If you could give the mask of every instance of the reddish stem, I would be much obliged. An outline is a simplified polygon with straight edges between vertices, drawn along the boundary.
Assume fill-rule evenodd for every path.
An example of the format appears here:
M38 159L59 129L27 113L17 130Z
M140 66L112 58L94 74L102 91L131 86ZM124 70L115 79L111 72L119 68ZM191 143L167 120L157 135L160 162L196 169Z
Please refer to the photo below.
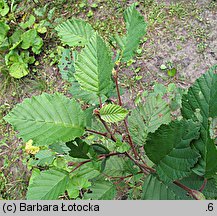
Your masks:
M205 178L203 183L200 189L199 190L201 193L203 191L206 186L207 182L207 179Z
M148 164L141 164L130 155L127 153L124 154L131 159L134 163L140 167L141 170L142 168L146 170L147 170L152 173L156 173L156 170L148 166L146 165ZM180 182L176 180L177 181L173 181L173 183L180 187L189 193L194 199L198 200L198 198L194 195L193 191L195 191L191 189L184 185Z
M177 181L173 181L173 183L180 187L189 193L189 195L191 195L195 200L199 200L198 199L194 194L193 191L195 190L193 190L179 182L180 181L175 180Z
M128 123L126 119L125 118L124 123L126 130L129 141L129 143L131 147L131 149L132 149L136 159L140 158L139 157L134 145L130 134L129 131L128 127ZM118 82L118 76L119 68L117 68L117 70L115 72L114 78L117 92L119 105L122 106L122 102L121 100L119 87Z
M101 109L102 107L102 100L100 96L99 97L99 103Z
M100 155L98 157L99 160L101 160L108 157L113 156L120 155L124 153L113 152L113 153L106 154ZM92 161L92 159L89 159L78 163L78 165L72 170L69 172L72 173L73 172L83 165L87 163ZM75 163L72 163L73 166ZM67 164L70 165L70 164L71 163Z
M118 75L116 74L114 77L116 87L118 98L119 105L122 106L122 103L120 93L118 82ZM117 73L119 72L115 72Z
M112 140L115 142L116 142L116 138L115 137L108 126L107 123L103 120L99 114L97 114L97 115L99 119L102 123L110 135Z
M86 131L92 133L103 136L109 138L107 133L104 133L97 131L89 129L86 129Z
M128 123L126 119L125 118L124 123L126 130L129 141L129 143L132 149L136 159L140 158L139 157L135 147L132 140L128 127Z

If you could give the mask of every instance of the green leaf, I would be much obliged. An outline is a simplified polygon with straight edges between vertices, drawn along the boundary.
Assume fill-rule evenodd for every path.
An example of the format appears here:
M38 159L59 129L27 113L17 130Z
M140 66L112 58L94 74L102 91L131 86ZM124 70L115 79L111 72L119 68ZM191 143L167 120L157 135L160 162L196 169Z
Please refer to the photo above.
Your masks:
M66 171L62 170L50 169L51 170L44 171L39 174L41 175L35 176L31 184L29 185L27 193L27 199L30 200L54 200L58 199L58 196L64 193L68 180L68 174Z
M137 168L133 168L134 164L131 160L126 159L122 157L114 156L112 156L107 160L105 170L102 172L109 176L117 177L118 176L124 176L130 174L131 174L137 171Z
M75 52L71 53L71 50L69 49L64 49L62 53L62 55L59 61L58 66L59 69L62 77L65 81L66 80L70 82L73 82L75 80L74 76L75 70L74 65L74 61L72 61L76 59L76 54ZM73 55L73 60L71 55L72 53Z
M144 105L140 104L139 106L139 110L142 116L143 121L146 122L147 131L148 133L156 131L162 124L168 124L171 120L170 114L170 110L168 105L163 99L159 97L149 96L146 101Z
M84 113L86 118L86 126L87 128L91 128L92 124L92 122L95 117L93 114L93 112L95 108L93 105L92 107L90 107L85 110L84 109Z
M160 66L161 71L162 70L166 70L167 68L167 66L163 64Z
M28 68L28 64L27 64L23 62L16 62L12 64L9 68L9 72L10 76L11 76L18 79L23 77L27 75L29 72Z
M90 147L88 144L79 138L77 138L73 141L67 142L66 145L69 149L70 147L69 155L74 158L81 158L88 159L89 157L87 155L88 152Z
M86 91L82 89L81 88L78 82L74 82L73 81L72 86L70 90L71 95L72 93L73 98L80 100L88 104L96 105L99 104L99 99L96 93L91 93L93 92ZM101 95L102 102L105 102L107 98L105 95Z
M177 69L175 68L173 68L167 71L168 76L173 77L176 75L177 71Z
M70 150L66 145L64 142L58 142L51 144L49 147L49 148L57 153L62 154L68 153Z
M77 198L79 195L79 193L81 189L86 189L91 186L91 183L86 179L81 177L81 178L74 177L70 179L68 183L67 188L68 194L70 198Z
M116 122L124 120L128 113L128 111L122 107L118 105L112 104L108 104L104 106L100 109L100 115L103 120L107 122Z
M100 155L101 154L109 154L110 151L108 150L109 149L104 146L105 145L97 144L92 144L91 147L93 148L94 152L97 152L95 153Z
M32 184L34 179L38 176L39 176L41 172L40 171L39 169L35 168L31 171L31 177L29 181L29 185L31 185Z
M105 169L108 158L109 157L105 158L101 161L101 168L100 172L102 173Z
M34 19L36 18L32 15L31 14L28 20L29 21L24 22L26 23L22 22L19 24L21 28L25 29L30 27L34 24L36 19Z
M47 94L45 93L39 96L35 96L29 99L25 99L22 103L17 105L4 119L8 122L14 126L14 128L20 132L19 134L22 139L26 142L32 138L34 145L48 145L59 141L66 142L74 139L83 135L84 131L85 123L84 114L79 105L75 100L71 100L67 98L63 95L57 93L53 94Z
M6 16L8 14L9 10L10 10L6 0L1 0L0 3L0 15L2 16Z
M48 150L41 150L34 156L40 160L37 161L37 165L42 166L50 165L53 161L55 157L55 155L52 151Z
M88 163L86 163L72 173L73 175L74 176L78 178L82 178L81 177L89 180L94 178L100 175L101 165L101 161L92 161Z
M9 25L8 25L2 21L0 21L0 44L5 40L5 36L6 37L8 32L10 28Z
M14 44L20 41L22 42L21 37L23 33L23 30L19 29L16 29L12 35L10 36L9 40L11 44Z
M146 23L144 22L144 18L136 9L135 5L134 4L128 8L127 9L124 13L124 19L126 24L127 34L125 37L118 41L121 41L121 43L118 43L121 45L122 53L122 61L126 62L127 61L131 59L134 55L137 49L141 38L145 35L146 31Z
M198 159L199 155L196 150L191 148L190 141L197 139L199 136L199 132L200 126L191 120L182 120L180 121L174 121L167 125L163 125L154 133L150 133L148 136L147 142L144 147L147 155L151 161L155 163L157 166L156 170L161 180L168 183L181 178L188 176L191 172L191 168L194 166Z
M148 133L156 131L162 124L168 124L171 120L170 114L170 110L168 104L160 97L149 95L146 100L144 104L139 104L137 108L132 111L130 116L129 119L129 129L133 139L134 143L138 145L143 146L146 141Z
M167 186L166 184L161 181L157 179L157 177L151 174L146 177L143 186L142 199L145 200L179 200L180 198L174 193L172 189Z
M216 65L198 79L195 82L189 89L187 94L183 95L182 106L181 112L184 118L188 119L192 119L198 122L198 111L200 111L201 121L202 119L201 126L201 132L200 139L194 142L194 145L201 155L199 162L194 170L196 174L201 175L205 175L206 177L210 177L217 172L217 150L213 140L210 137L210 133L209 131L211 119L217 117L217 74L213 74L217 69L217 65Z
M31 29L23 33L23 35L21 37L22 41L21 48L24 49L30 49L28 48L32 47L32 51L36 54L39 54L41 50L42 44L43 46L43 41L38 35L36 29Z
M196 175L197 174L193 174L188 177L182 179L180 182L190 188L195 190L199 190L203 184L204 182L204 178ZM215 184L215 180L213 179L208 179L205 188L203 189L203 193L207 199L217 199L217 188Z
M94 34L91 38L89 42L81 52L75 64L76 74L75 72L75 77L76 79L79 83L82 89L96 94L99 95L105 94L109 92L111 88L111 78L113 65L111 57L111 53L105 43L98 34Z
M129 130L133 141L136 145L143 146L146 140L147 136L147 127L141 116L139 109L134 109L131 113L129 117L128 116Z
M87 193L84 195L84 199L101 200L113 200L115 197L117 192L116 189L115 185L108 181L95 181L97 182L93 182L91 188L90 186L90 191L91 189L92 193Z
M66 21L56 27L55 30L57 31L58 35L63 43L68 45L71 46L83 46L87 44L94 33L94 31L90 24L86 23L85 21L73 18L74 19L68 20Z
M118 139L117 138L116 145L116 151L122 153L126 152L130 150L130 145L128 143L124 142L122 142Z

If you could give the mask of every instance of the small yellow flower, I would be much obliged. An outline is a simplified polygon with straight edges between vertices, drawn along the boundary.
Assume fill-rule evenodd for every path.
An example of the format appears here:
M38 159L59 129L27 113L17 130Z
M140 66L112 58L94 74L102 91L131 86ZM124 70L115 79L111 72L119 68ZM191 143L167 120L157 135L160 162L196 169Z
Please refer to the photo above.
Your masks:
M40 149L40 148L36 146L32 146L33 142L34 141L30 139L27 143L26 141L25 150L28 154L33 154L33 155L37 153Z

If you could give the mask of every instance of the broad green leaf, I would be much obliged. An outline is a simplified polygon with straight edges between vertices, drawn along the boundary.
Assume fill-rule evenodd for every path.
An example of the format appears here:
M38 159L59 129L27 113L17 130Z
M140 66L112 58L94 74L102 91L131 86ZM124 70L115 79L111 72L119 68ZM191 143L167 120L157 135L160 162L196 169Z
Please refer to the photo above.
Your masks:
M35 168L31 171L31 177L29 181L29 185L31 185L32 184L34 179L38 176L40 175L41 171L39 169Z
M36 30L35 29L31 29L23 33L23 35L21 37L22 41L21 48L24 49L30 49L28 48L32 47L32 51L36 54L39 54L41 52L41 48L43 44L43 40L39 37Z
M129 127L134 143L141 146L146 142L147 135L148 133L156 131L162 124L168 124L171 120L170 114L170 110L168 104L160 97L149 95L146 100L144 104L140 104L137 108L133 110L130 117L129 118Z
M121 39L122 38L118 37L120 39L116 42L119 42L119 44L122 50L122 61L126 62L127 61L131 59L134 55L136 50L137 50L140 40L145 34L146 32L146 28L147 24L144 22L144 18L136 9L134 3L133 5L126 9L126 10L124 13L124 18L126 25L127 32L126 36Z
M196 174L201 175L205 175L206 177L210 177L217 172L217 152L216 147L213 140L210 138L210 134L209 130L210 126L211 118L213 119L217 117L217 74L214 73L214 71L217 71L217 65L216 65L198 79L195 82L189 89L187 94L183 95L182 106L181 112L184 118L188 119L192 119L196 121L200 120L201 124L201 132L200 139L194 142L194 145L201 155L201 157L197 166L194 170ZM200 112L200 117L198 120L198 112Z
M173 181L190 175L191 171L198 159L199 155L195 149L192 149L190 143L199 137L199 125L195 123L191 120L183 120L179 121L174 121L167 125L163 125L154 133L150 133L148 136L147 142L144 147L147 155L151 161L155 163L157 166L156 170L161 180L168 183Z
M49 148L57 153L62 154L68 153L70 150L66 145L64 142L56 142L56 143L49 145Z
M119 139L117 139L116 144L116 151L122 153L126 152L130 150L130 145L128 143L124 142L123 142Z
M23 63L23 59L22 58L19 54L18 51L12 50L6 55L5 56L5 63L7 66L11 66L13 64L18 62Z
M41 150L34 156L38 159L37 161L37 165L42 166L50 165L53 161L55 157L55 155L52 151L48 150Z
M9 25L8 26L5 22L1 21L0 22L0 45L2 43L7 35L8 32L10 28Z
M21 45L22 49L26 49L30 48L33 44L33 42L37 36L37 31L35 29L31 29L23 33L22 37L21 35L22 40L22 44Z
M92 144L91 146L95 153L99 155L104 154L109 154L110 152L108 149L108 147L107 149L104 145L100 144Z
M115 185L108 181L95 181L97 182L93 182L91 187L89 189L93 192L91 193L87 193L84 195L84 199L101 200L113 200L115 197L117 192L116 189Z
M204 178L196 175L197 174L193 174L188 177L182 179L180 182L190 188L195 190L199 190L203 184L204 182ZM217 188L215 184L215 180L213 179L208 179L205 188L203 189L203 193L207 199L217 199Z
M27 75L29 73L28 66L26 63L22 62L16 62L12 64L9 68L9 72L10 76L11 76L18 79L23 77Z
M78 58L76 62L75 63L75 71L76 69L75 77L76 79L79 83L82 89L96 94L99 95L105 94L109 92L111 88L111 78L113 65L111 57L111 52L106 45L106 44L96 32L91 38L89 42L81 52L78 56Z
M79 138L77 138L73 141L67 142L66 145L69 149L70 147L69 155L74 158L81 158L88 159L89 157L87 155L88 152L90 147L88 144Z
M91 161L93 162L86 163L72 173L74 177L81 178L81 177L89 180L94 178L100 175L101 167L101 161Z
M16 46L16 45L13 44L18 44L19 45L22 41L21 37L24 32L22 31L24 30L18 29L17 28L9 38L10 43L14 45L9 49L11 50L17 47Z
M82 189L86 189L91 186L91 184L87 179L80 177L81 178L74 177L72 178L70 178L70 179L67 186L67 190L70 198L77 198L79 195L80 190Z
M87 128L91 128L93 119L95 119L96 118L93 113L93 112L95 108L93 105L92 107L90 107L84 110L84 112L86 120L86 126Z
M147 135L147 126L146 126L144 121L140 113L139 109L134 109L131 113L129 117L128 116L129 130L133 140L134 144L141 146L143 146L146 141Z
M70 93L72 94L73 98L83 101L88 104L96 105L99 104L99 99L96 93L91 92L87 91L86 91L80 87L79 83L77 81L72 83L72 88L71 86ZM107 98L105 95L101 95L102 102L105 102Z
M59 198L57 197L65 192L66 186L68 182L68 174L66 171L62 170L50 169L51 170L42 171L39 175L35 176L31 184L29 185L27 193L27 199L30 200L55 200Z
M118 105L112 104L108 104L104 106L100 109L100 115L103 120L107 122L116 122L124 120L128 113L128 111L122 107Z
M137 168L134 168L134 163L130 160L122 157L114 156L112 157L111 157L107 160L105 170L102 172L109 176L117 177L118 176L124 176L129 174L136 173L138 171Z
M24 22L26 23L22 22L19 24L21 28L25 29L30 27L34 24L36 19L35 18L32 14L31 14L28 20L29 21Z
M9 10L10 10L6 0L0 0L0 15L2 16L6 16L8 14Z
M149 133L151 132L152 133L158 129L162 124L168 124L171 120L170 114L170 110L168 105L163 99L159 97L149 96L145 102L145 104L144 105L140 104L139 106L139 110L142 116L144 122L145 121L146 122L147 132Z
M15 129L19 131L19 135L26 142L32 138L34 145L48 145L59 141L66 142L74 139L83 135L84 131L85 123L84 114L79 105L75 100L71 100L67 98L63 95L58 93L52 94L47 94L45 93L39 96L35 96L29 99L25 99L22 103L17 105L4 119L8 122L13 125Z
M72 53L70 49L64 49L62 53L62 55L59 61L58 66L59 69L62 77L63 79L68 81L71 82L75 81L74 74L75 73L74 62L76 58L76 53L74 52ZM73 54L73 59L72 57Z
M145 178L145 180L143 186L142 199L145 200L179 200L180 198L174 193L172 189L167 186L166 184L161 181L157 179L157 177L151 174Z
M72 171L68 168L67 164L68 160L67 161L67 157L70 157L67 155L68 156L64 155L66 156L61 156L57 157L56 155L56 157L52 164L54 166L58 168L58 169L62 169L68 171Z
M74 19L68 20L66 21L56 27L55 30L57 31L58 35L63 43L68 45L71 46L82 46L86 45L89 41L91 37L94 33L94 31L90 24L86 23L85 21L73 18Z

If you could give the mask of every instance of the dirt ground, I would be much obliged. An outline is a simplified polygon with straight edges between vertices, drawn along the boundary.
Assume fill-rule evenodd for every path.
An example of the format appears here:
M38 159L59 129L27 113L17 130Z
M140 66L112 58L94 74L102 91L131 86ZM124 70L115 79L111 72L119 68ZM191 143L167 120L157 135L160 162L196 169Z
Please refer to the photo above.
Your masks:
M57 15L66 14L67 17L75 16L82 17L90 20L94 27L107 38L114 32L124 28L123 23L122 13L125 8L132 3L138 2L138 7L148 24L147 34L138 51L138 57L123 71L121 79L124 84L126 91L123 97L124 102L129 106L133 105L131 101L140 92L147 89L152 89L155 83L161 83L166 85L172 82L183 88L189 87L194 80L207 71L209 67L217 64L217 3L210 0L186 0L181 1L177 0L119 1L87 1L89 5L95 2L99 2L100 7L93 10L93 17L87 18L87 13L90 8L76 12L78 6L74 3L70 8L66 0L62 7L56 3L55 7L61 7ZM67 83L62 81L56 64L50 65L52 58L48 57L49 51L61 43L54 36L54 40L46 39L44 50L38 58L40 66L32 66L31 70L35 72L20 80L16 80L10 79L6 81L0 73L0 85L1 89L0 96L0 198L9 199L21 199L25 197L26 188L28 184L29 172L26 166L26 156L23 150L23 145L22 141L15 137L16 134L11 127L4 122L1 118L16 104L20 102L25 98L33 95L37 95L44 91L49 92L61 91L65 93L67 89ZM161 65L171 66L177 70L177 74L173 77L168 77L167 73L161 69ZM135 76L141 76L141 79L135 80ZM101 25L104 20L105 26ZM50 1L44 1L45 4ZM7 88L5 85L7 81Z

